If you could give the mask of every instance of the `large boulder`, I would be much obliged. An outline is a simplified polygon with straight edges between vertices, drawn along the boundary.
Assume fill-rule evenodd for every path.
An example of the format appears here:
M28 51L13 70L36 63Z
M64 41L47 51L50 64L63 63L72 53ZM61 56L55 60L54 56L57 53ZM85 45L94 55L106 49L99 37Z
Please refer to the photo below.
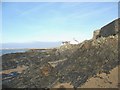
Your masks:
M93 33L93 40L94 40L100 37L100 28L99 30L95 30Z

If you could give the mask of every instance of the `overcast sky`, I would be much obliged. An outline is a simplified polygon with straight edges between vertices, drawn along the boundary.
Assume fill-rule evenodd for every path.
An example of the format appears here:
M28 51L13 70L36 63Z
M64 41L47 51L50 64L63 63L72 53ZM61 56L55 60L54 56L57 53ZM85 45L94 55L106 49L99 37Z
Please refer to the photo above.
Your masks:
M78 40L79 41L83 41L83 40L92 38L93 32L95 30L100 28L118 17L118 3L116 2L89 2L91 3L83 2L79 2L75 3L71 2L55 2L48 2L50 3L44 2L46 3L40 2L14 2L4 2L2 5L2 29L3 43L7 43L11 42L18 43L41 41L46 41L44 42L50 41L48 42L55 41L62 41L71 40L74 38Z

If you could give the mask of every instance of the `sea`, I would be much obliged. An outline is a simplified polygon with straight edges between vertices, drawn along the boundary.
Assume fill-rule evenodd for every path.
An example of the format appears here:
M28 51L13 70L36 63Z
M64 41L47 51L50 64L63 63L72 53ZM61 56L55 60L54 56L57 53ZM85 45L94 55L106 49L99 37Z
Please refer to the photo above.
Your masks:
M5 54L14 53L25 52L29 50L27 49L4 49L0 50L0 56Z

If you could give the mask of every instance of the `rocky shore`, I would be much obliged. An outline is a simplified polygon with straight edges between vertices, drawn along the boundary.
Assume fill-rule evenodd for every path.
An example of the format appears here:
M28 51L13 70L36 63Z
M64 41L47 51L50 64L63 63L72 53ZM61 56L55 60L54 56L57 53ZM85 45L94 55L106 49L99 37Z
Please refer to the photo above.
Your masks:
M88 87L86 86L84 87L85 83L91 78L97 76L97 75L102 73L106 74L110 74L110 71L118 66L118 38L118 34L119 32L118 27L116 23L118 23L118 19L109 24L94 32L94 37L90 40L82 41L84 42L74 45L70 44L61 46L57 48L49 49L42 51L38 49L39 50L31 50L27 52L23 53L6 54L2 56L2 68L3 70L2 75L5 75L4 71L7 70L15 69L19 67L24 68L21 66L28 67L21 71L21 73L17 72L20 70L14 72L18 73L17 75L12 72L6 73L9 74L5 76L2 81L3 81L3 88L8 88L6 87L13 88L60 88L62 85L69 86L69 88L73 88ZM5 78L10 77L12 78L7 79ZM115 87L118 88L117 84ZM117 79L112 79L115 80Z

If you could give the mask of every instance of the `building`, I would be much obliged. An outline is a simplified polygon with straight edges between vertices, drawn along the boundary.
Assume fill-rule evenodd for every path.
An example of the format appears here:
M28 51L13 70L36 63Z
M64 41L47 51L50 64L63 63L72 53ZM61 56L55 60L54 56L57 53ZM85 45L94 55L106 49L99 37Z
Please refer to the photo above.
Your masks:
M64 41L64 43L63 41L61 45L66 45L70 44L70 41Z
M74 38L72 38L74 39L70 41L70 44L79 44L79 41Z

